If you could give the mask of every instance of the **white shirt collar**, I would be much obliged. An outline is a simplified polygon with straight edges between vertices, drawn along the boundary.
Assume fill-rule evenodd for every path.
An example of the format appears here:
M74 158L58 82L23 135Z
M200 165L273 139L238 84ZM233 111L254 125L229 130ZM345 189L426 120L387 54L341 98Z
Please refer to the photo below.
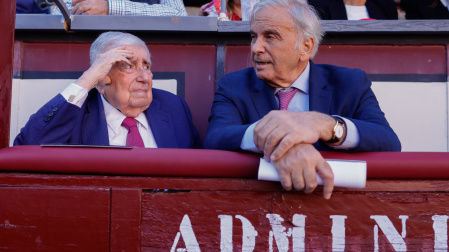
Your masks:
M296 88L300 91L308 95L309 90L309 86L310 66L310 62L308 62L307 66L297 79L294 81L290 87L294 87ZM274 92L275 95L279 90L284 89L282 88L276 88Z
M107 124L114 132L116 134L117 134L120 128L123 121L123 120L127 117L123 114L104 99L103 95L101 95L101 97L103 104L106 118ZM148 121L147 120L144 114L145 113L140 113L138 117L135 118L138 122L142 126L147 130L149 129Z

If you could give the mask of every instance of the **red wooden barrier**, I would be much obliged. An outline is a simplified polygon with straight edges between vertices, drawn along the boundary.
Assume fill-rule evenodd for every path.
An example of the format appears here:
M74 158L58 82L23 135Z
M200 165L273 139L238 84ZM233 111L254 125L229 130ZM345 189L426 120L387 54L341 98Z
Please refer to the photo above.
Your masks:
M257 178L258 168L260 155L214 150L174 149L121 148L65 147L18 146L0 149L0 170L7 171L20 171L35 172L108 174L115 175L132 175L188 177L222 177L245 178ZM445 152L436 153L426 152L375 152L353 153L323 152L323 156L327 159L360 160L367 162L367 178L400 179L449 179L449 153Z
M259 156L254 155L210 150L144 149L64 148L31 146L0 149L0 217L0 248L9 251L269 251L447 251L448 245L447 225L449 204L449 153L361 153L355 154L323 153L325 157L367 161L368 176L384 179L369 179L365 189L335 188L331 200L323 200L320 189L308 196L301 192L285 192L279 183L254 180ZM427 179L408 179L422 177Z
M0 34L2 34L2 38L0 40L0 120L0 148L5 147L9 145L9 124L11 101L11 88L13 68L13 63L15 18L15 12L16 0L0 1L0 7L2 11L2 15L0 15Z

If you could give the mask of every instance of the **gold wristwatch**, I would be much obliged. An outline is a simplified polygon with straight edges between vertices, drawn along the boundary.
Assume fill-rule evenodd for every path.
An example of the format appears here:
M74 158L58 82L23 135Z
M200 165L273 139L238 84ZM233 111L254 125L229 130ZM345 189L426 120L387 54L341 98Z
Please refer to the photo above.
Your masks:
M333 129L332 136L332 137L329 141L325 142L330 145L338 145L342 143L346 137L346 126L344 120L338 117L334 116L332 116L336 121L336 123Z

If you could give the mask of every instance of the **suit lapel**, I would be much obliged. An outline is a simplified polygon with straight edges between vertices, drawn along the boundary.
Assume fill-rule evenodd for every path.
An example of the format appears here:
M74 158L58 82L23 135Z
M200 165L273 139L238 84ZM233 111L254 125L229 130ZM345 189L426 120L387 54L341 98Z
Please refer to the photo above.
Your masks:
M170 114L164 112L159 109L161 105L159 101L153 99L149 108L144 112L146 116L158 148L179 148L179 144L178 144L173 123Z
M327 0L325 1L329 1L329 10L331 14L329 19L336 20L347 20L347 15L345 6L343 1L339 0L335 0L331 1Z
M266 115L272 110L278 109L278 106L274 96L273 89L263 81L259 79L253 69L251 79L250 77L252 83L251 98L258 114L259 119Z
M103 104L99 93L94 90L87 99L87 105L86 112L83 119L82 138L82 143L89 145L109 145L109 140L106 120L104 112Z
M310 60L310 65L309 88L309 111L316 111L328 114L330 113L330 108L332 97L332 91L328 89L328 81L323 74L315 64Z

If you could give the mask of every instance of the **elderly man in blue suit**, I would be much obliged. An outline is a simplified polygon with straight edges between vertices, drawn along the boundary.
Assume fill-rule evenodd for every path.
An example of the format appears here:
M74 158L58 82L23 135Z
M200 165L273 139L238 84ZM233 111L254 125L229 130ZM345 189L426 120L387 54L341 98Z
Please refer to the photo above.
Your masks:
M316 12L304 0L263 0L254 6L251 18L251 52L253 67L226 75L220 81L216 92L205 142L205 148L243 151L262 152L265 159L272 162L277 170L284 188L288 190L294 188L309 193L317 187L317 172L324 181L323 193L325 198L329 199L333 189L333 172L318 151L400 151L401 147L400 142L386 120L370 87L371 83L363 71L328 65L317 65L310 60L317 51L318 45L323 35Z
M35 114L31 116L29 121L14 141L14 145L36 145L48 143L53 143L95 145L129 145L141 147L182 148L201 148L202 144L197 131L193 125L190 111L185 101L180 97L165 91L152 88L152 78L150 53L145 43L134 35L120 32L107 32L100 35L93 43L90 50L90 56L91 66L76 82L71 84L63 91L46 104ZM134 125L130 126L124 122L129 122Z

